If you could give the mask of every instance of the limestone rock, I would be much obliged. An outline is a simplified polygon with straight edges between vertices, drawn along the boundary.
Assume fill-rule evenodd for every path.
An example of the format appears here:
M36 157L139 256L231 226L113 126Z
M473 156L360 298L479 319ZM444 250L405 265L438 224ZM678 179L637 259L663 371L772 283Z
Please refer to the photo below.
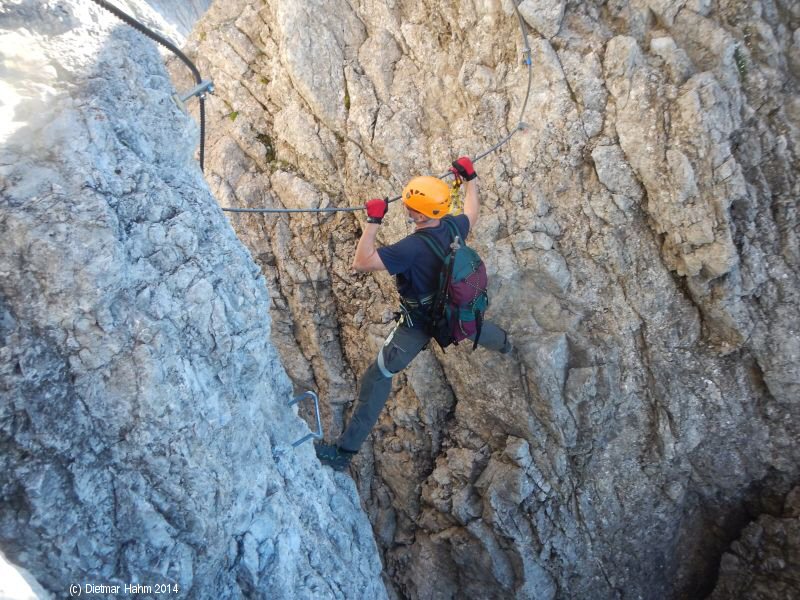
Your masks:
M676 42L670 37L666 36L651 39L650 46L651 53L662 58L664 62L671 80L676 85L682 85L693 73L693 66L685 51L677 47Z
M167 20L176 27L181 35L185 38L191 30L194 24L210 6L212 0L184 0L181 2L171 2L163 0L146 0L149 5L163 18ZM121 7L125 5L118 5Z
M800 372L797 214L798 178L797 17L790 4L635 0L599 3L523 2L533 56L533 77L524 119L530 127L477 164L483 209L470 240L486 261L491 281L489 318L509 330L516 348L511 358L461 349L427 350L393 382L393 395L356 464L359 489L383 553L385 579L400 597L701 597L711 592L720 557L738 531L731 530L751 491L771 473L784 484L797 482ZM343 33L318 31L325 19L310 26L320 39L288 42L288 26L321 9L318 1L242 0L213 6L188 41L187 49L222 86L210 103L209 180L219 200L241 206L293 206L304 202L357 207L370 197L397 195L411 175L442 173L453 158L486 150L516 124L528 89L519 28L510 2L463 3L359 0L325 14L343 26L355 15L360 24ZM323 414L332 439L342 430L359 376L373 360L390 328L396 297L390 276L355 274L349 269L364 213L332 215L252 216L230 218L266 272L273 294L273 340L296 382L332 390ZM392 243L411 231L394 204L379 233L379 243ZM241 33L262 51L243 67L222 49ZM313 85L295 73L309 73L322 43L332 45L322 64L329 79ZM271 143L275 154L254 153L261 139Z
M32 575L24 569L15 566L7 561L4 555L0 552L0 597L9 600L49 600L51 596L45 591Z
M800 571L800 515L796 498L800 498L800 488L795 488L788 498L783 514L778 516L762 515L744 529L741 536L722 557L718 583L708 600L724 600L736 598L749 599L780 599L796 597L800 589L800 583L797 576Z
M626 160L622 151L618 146L596 146L592 152L592 157L599 180L611 194L617 207L629 216L632 214L632 209L639 204L643 194L642 188Z
M167 583L184 598L386 597L375 541L351 480L320 467L309 443L291 448L309 430L288 405L294 390L270 341L271 323L265 279L215 203L193 157L198 130L170 99L173 89L155 44L87 2L54 1L35 7L29 2L6 2L0 10L0 55L4 74L4 114L10 115L0 149L0 380L0 547L10 562L28 571L53 597L69 597L69 584ZM288 176L273 181L309 201ZM312 285L320 275L309 270Z
M519 5L519 10L526 22L545 38L551 38L558 34L564 14L566 5L566 0L549 0L545 1L523 0Z
M393 381L393 395L353 469L383 558L383 579L397 597L702 597L712 592L721 557L739 535L754 490L789 489L799 481L800 387L798 188L797 9L790 2L623 0L601 3L525 2L534 66L529 90L518 25L510 2L238 0L214 4L189 37L186 50L218 88L208 102L207 180L219 204L241 206L358 206L371 197L397 194L411 175L441 173L458 154L476 154L496 143L522 116L529 128L478 163L483 213L469 239L484 257L491 278L489 318L510 331L516 350L511 356L430 348ZM353 274L349 266L365 215L349 213L279 216L230 215L230 223L261 268L253 271L188 163L192 133L181 119L146 135L133 134L135 118L108 124L107 113L149 118L152 94L171 107L161 68L147 67L136 88L117 81L113 103L60 102L59 63L33 52L6 52L18 63L29 61L35 73L6 105L30 107L23 121L0 120L31 147L30 127L70 132L73 118L51 119L54 108L85 117L87 144L114 150L104 163L85 159L76 140L66 141L76 184L39 150L19 173L4 160L3 195L37 199L13 210L3 250L29 253L30 279L5 266L1 283L33 299L0 312L3 331L16 336L3 361L7 381L23 381L50 406L81 392L72 413L14 408L15 426L30 428L29 445L43 429L53 452L68 452L74 435L103 422L104 436L87 436L92 468L43 462L32 474L10 471L25 484L26 506L44 512L49 490L71 486L84 498L122 476L114 504L126 528L142 532L121 558L138 569L140 557L163 551L178 574L197 557L195 539L231 540L211 546L235 571L220 570L221 591L262 589L279 596L299 581L293 556L314 568L304 590L327 594L322 573L335 573L332 595L382 595L365 530L346 479L317 473L308 450L273 461L271 450L305 430L277 407L289 392L268 337L296 387L320 389L327 437L338 436L357 390L357 377L373 360L389 330L396 297L390 276ZM758 565L755 548L793 564L769 539L791 540L795 516L764 512L726 562L757 578L775 573L776 594L788 579L779 561ZM190 482L212 469L225 512L168 511L166 498L204 498L205 489L146 491L167 465ZM119 538L82 536L64 559L87 570ZM391 243L410 231L395 203L380 232L379 243ZM82 23L68 10L46 27L55 38ZM165 447L151 425L166 420L182 434ZM32 215L55 231L68 253L43 233L30 234ZM140 51L111 56L109 64L135 69ZM291 511L315 507L320 497L330 499L305 523ZM5 547L11 559L30 567L36 557ZM269 292L271 329L260 320L266 301L261 275ZM19 18L11 46L28 48ZM190 86L182 66L173 66L176 87ZM191 573L197 586L214 570L202 565ZM215 450L192 462L199 441ZM255 434L269 423L276 427L268 442ZM312 530L326 541L306 553ZM357 551L332 560L355 537ZM64 312L63 298L77 298L73 313ZM122 359L133 346L137 369ZM84 517L70 511L66 531ZM92 237L86 249L66 243ZM91 90L108 78L87 78Z

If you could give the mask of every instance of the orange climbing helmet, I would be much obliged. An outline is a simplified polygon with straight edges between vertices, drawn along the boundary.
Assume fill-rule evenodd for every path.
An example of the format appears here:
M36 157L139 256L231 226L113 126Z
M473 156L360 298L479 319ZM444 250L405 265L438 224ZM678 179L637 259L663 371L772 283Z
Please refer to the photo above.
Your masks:
M407 207L431 218L440 219L449 213L451 201L450 186L438 178L430 176L419 176L412 179L403 190L402 199Z

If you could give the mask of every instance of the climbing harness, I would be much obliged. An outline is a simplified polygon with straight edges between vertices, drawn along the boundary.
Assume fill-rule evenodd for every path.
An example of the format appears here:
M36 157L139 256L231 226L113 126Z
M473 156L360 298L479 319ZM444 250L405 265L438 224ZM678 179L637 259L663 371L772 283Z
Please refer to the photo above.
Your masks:
M144 35L169 50L183 62L191 71L197 86L183 95L174 94L173 99L180 108L185 112L185 102L194 96L198 96L200 111L200 140L199 159L201 171L204 170L205 107L204 101L206 93L212 93L214 89L213 83L209 81L204 81L194 63L179 49L166 39L151 30L134 18L108 2L104 0L91 0L97 5L109 12L125 23Z
M532 52L529 44L526 25L520 12L516 1L512 1L519 22L524 48L524 62L528 68L528 77L526 93L522 106L519 120L509 133L494 145L477 155L471 162L475 163L497 150L508 142L514 135L518 131L526 129L527 125L523 120L530 94L532 79ZM363 206L358 207L326 208L243 208L221 207L223 211L238 213L314 213L337 212L352 212L364 210ZM437 177L442 180L454 175L449 171ZM401 194L387 200L391 203L401 199Z

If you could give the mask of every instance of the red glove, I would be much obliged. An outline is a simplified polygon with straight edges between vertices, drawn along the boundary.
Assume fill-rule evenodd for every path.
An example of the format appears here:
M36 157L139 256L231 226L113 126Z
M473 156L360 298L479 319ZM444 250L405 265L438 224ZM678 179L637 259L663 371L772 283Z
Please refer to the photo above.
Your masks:
M388 199L376 199L378 198L369 200L364 204L368 215L367 222L371 223L382 224L382 219L386 214L388 210Z
M466 156L463 156L452 162L452 168L450 169L456 177L456 179L462 179L465 181L469 181L477 177L477 176L470 158Z

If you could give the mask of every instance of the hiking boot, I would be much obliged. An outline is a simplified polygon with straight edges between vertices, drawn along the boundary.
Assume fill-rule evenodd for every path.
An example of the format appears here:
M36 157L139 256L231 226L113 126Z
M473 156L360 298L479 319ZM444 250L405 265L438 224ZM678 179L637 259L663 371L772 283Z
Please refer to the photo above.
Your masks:
M342 472L347 470L350 465L350 461L357 452L351 452L340 448L336 445L320 444L315 444L315 451L318 458L322 464L330 467L336 471Z

